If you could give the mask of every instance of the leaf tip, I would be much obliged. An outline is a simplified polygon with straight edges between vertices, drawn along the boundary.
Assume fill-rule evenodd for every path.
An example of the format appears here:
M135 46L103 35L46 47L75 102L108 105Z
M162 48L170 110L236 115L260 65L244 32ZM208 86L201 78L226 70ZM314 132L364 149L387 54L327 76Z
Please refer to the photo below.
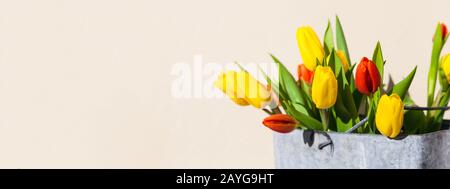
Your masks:
M339 16L337 14L335 15L336 21L336 22L340 22Z

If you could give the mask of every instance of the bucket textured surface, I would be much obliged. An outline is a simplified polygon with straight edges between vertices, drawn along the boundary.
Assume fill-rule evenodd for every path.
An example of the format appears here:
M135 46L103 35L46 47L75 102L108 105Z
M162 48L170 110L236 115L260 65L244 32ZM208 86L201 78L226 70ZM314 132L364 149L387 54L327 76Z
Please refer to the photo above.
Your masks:
M321 133L299 130L298 129L288 134L274 133L274 148L276 168L282 169L301 168L364 168L373 169L396 168L404 169L423 168L450 168L450 130L442 130L437 132L419 135L411 135L399 140L395 140L389 139L381 135L365 134L327 133L330 137L333 144L326 146L320 150L319 145L328 142L327 137ZM307 138L313 138L309 144Z

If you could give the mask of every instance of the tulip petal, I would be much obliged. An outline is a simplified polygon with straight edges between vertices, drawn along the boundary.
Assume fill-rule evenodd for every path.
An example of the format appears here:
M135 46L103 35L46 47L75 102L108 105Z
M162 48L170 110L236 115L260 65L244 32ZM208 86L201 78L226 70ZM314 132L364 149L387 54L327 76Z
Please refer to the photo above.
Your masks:
M450 53L444 56L443 57L441 61L441 68L442 68L444 72L448 83L450 83Z
M301 27L297 29L296 38L297 36L297 41L302 59L306 67L310 70L315 70L316 66L316 60L319 60L320 63L322 63L324 55L324 50L317 35L311 27L307 26L305 27Z
M223 92L233 101L237 104L241 106L246 106L250 104L243 98L243 95L238 94L237 89L235 77L237 73L233 71L229 71L225 73L221 73L216 81L214 82L214 86L221 90Z
M380 84L381 84L381 80L380 75L376 66L372 61L365 57L364 57L359 64L356 71L355 75L355 79L356 87L360 93L367 95L369 95L377 91Z
M296 120L291 117L291 116L283 114L275 114L268 117L263 120L263 125L273 130L274 131L281 133L288 133L294 130L297 124L298 124Z
M316 69L314 79L313 77L312 92L312 99L318 109L325 109L329 108L335 104L336 103L337 95L337 81L335 76L330 67L328 67L318 66Z
M264 86L256 79L247 72L243 71L239 71L241 72L237 72L236 76L237 88L238 94L244 94L245 100L250 104L256 108L261 108L268 104L271 99L271 95L269 90Z
M345 53L342 51L338 51L340 50L336 51L336 54L339 59L340 60L345 72L347 72L349 69L349 64L346 57Z
M395 93L390 96L384 95L380 98L377 108L375 120L376 122L376 126L380 133L390 138L395 138L400 132L403 125L404 111L404 106L401 98Z

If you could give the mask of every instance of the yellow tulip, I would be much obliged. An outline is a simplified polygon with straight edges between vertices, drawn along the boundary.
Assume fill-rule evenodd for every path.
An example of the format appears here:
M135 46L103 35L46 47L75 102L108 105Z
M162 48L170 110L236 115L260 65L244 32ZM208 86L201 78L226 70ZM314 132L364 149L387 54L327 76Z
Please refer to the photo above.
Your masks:
M450 53L446 55L441 59L441 68L442 68L444 72L448 83L450 83Z
M225 73L221 73L216 81L215 81L214 85L221 90L233 101L237 104L241 106L246 106L250 104L244 99L242 94L238 95L236 75L236 72L232 71L229 71Z
M300 52L303 62L308 69L312 71L314 71L316 67L317 63L317 59L321 65L322 64L324 56L324 50L320 41L317 35L311 27L307 26L303 27L301 27L297 29L296 35L299 48Z
M401 129L403 125L404 111L404 105L401 99L397 94L393 93L391 96L383 95L380 99L377 108L375 117L376 125L377 129L385 136L391 138L395 138L399 134Z
M316 70L315 71L312 86L312 99L318 109L325 109L329 108L335 104L337 97L337 88L338 86L336 78L333 72L330 67L317 66Z
M346 57L345 53L342 51L338 51L340 50L336 51L336 54L338 58L339 58L341 62L345 72L347 72L349 69L349 64Z
M237 72L233 71L229 71L221 74L214 84L218 88L222 90L227 96L237 104L243 106L247 105L251 105L257 108L261 108L268 104L271 100L270 91L247 72L243 71Z

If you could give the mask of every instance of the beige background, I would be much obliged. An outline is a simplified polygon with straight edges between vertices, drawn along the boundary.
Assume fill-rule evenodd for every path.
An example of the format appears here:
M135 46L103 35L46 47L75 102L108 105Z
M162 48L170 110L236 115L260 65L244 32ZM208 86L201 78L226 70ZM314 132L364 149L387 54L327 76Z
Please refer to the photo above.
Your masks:
M431 48L431 37L437 21L450 22L450 1L443 0L413 1L408 0L400 1L385 0L373 1L292 1L230 0L224 1L202 0L164 0L157 1L119 0L22 0L0 1L0 168L270 168L274 167L271 132L260 124L264 114L258 110L236 106L227 99L174 99L170 94L171 85L175 77L170 74L173 65L178 62L192 63L194 54L202 54L205 62L226 63L235 60L246 62L269 62L268 51L278 55L293 71L300 59L294 35L297 27L301 25L312 25L322 37L328 18L333 19L334 14L339 14L347 36L353 62L364 56L370 56L377 40L382 42L385 57L388 61L387 69L397 81L404 76L417 64L419 69L412 88L412 95L420 104L425 104L426 78ZM445 52L450 52L447 46Z

